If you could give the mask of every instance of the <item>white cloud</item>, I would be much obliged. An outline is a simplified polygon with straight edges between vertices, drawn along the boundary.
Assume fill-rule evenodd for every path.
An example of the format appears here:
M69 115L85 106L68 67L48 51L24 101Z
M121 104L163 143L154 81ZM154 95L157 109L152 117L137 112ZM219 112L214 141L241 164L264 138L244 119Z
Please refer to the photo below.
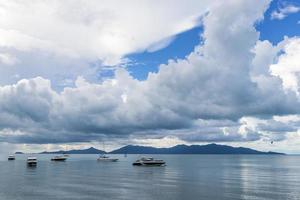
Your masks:
M166 147L175 146L175 145L185 143L185 141L181 140L176 137L172 136L166 136L168 137L156 138L136 138L132 139L132 144L142 145L155 147L162 148Z
M73 1L21 1L13 0L11 1L1 1L0 8L0 47L12 49L25 52L37 50L48 52L55 55L59 55L68 56L72 58L78 57L90 60L102 60L105 64L112 65L119 63L123 56L133 52L142 51L152 47L154 43L163 42L163 46L167 45L166 41L176 34L192 28L197 25L199 17L204 14L213 2L211 1L174 1L167 0L159 2L147 1L135 1L135 0L123 2L117 1L83 1L79 0Z
M134 52L156 51L167 46L177 34L200 25L199 17L203 16L216 1L198 1L190 0L183 2L178 0L174 1L166 0L158 2L145 0L133 0L122 2L116 0L110 1L106 0L102 1L92 0L87 2L82 0L68 1L39 1L29 0L25 2L16 0L2 0L0 4L0 54L6 56L0 60L0 65L6 61L5 65L10 64L11 67L0 67L0 85L11 84L16 82L15 74L19 75L20 79L27 79L41 76L52 81L53 87L57 90L61 90L66 86L73 86L77 76L81 76L92 82L100 81L99 74L110 66L110 71L116 66L126 66L129 61L125 56ZM11 59L6 59L8 54Z
M13 56L9 54L5 53L0 53L0 64L8 65L12 65L16 63L18 61L17 58L16 58Z
M272 116L299 115L300 111L300 103L296 90L287 90L281 73L275 76L272 63L280 69L286 57L291 57L291 62L298 54L294 52L297 39L287 39L276 46L267 41L259 41L259 34L254 27L255 23L263 18L264 12L269 5L269 1L257 1L254 7L252 1L233 1L220 2L210 7L209 12L203 19L204 30L202 37L204 42L182 60L170 60L168 64L161 65L158 73L151 73L146 81L139 81L132 78L126 70L122 69L116 70L115 78L104 80L99 83L91 83L82 77L78 77L73 87L65 87L60 93L53 89L49 80L43 78L25 79L13 85L0 86L0 140L17 143L46 143L69 142L83 142L96 141L103 137L107 137L111 140L126 138L135 138L144 143L152 144L160 138L172 137L172 141L202 142L209 141L233 141L284 140L288 134L299 129L298 121L284 122ZM165 139L161 145L164 146L170 140ZM288 73L294 73L294 70L287 70ZM88 16L87 21L91 23Z
M281 20L285 18L290 14L297 13L300 11L300 7L294 5L288 4L287 4L283 6L278 8L278 10L274 10L271 14L271 19Z
M291 90L296 93L297 93L300 99L300 38L295 37L295 38L286 39L284 43L285 43L282 49L283 53L279 56L278 61L278 62L272 65L271 65L270 69L273 75L276 76L280 77L283 83L284 88L287 90Z

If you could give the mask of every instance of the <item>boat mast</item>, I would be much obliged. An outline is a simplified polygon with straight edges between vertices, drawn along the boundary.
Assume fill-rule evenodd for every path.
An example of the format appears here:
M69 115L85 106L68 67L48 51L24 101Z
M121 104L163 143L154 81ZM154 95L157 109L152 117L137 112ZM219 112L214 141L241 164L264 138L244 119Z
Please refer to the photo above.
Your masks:
M106 153L105 148L104 140L102 141L102 145L103 147L102 148L104 152L103 154L105 154Z

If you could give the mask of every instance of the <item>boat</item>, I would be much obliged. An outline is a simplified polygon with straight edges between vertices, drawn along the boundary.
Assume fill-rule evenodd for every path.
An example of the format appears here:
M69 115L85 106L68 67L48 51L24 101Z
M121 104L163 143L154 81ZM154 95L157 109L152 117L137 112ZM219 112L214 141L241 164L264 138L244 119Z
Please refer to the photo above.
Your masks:
M13 155L9 155L8 158L8 160L15 160L15 156Z
M64 158L65 157L69 157L69 154L67 153L68 151L67 145L65 145L65 149L63 153Z
M56 156L52 158L51 157L51 161L66 161L67 157L65 156Z
M147 158L143 157L143 158L137 160L131 165L138 166L164 166L166 165L165 161L152 158L152 157Z
M115 158L111 158L103 153L101 156L100 154L97 160L98 161L111 162L115 162L119 160L120 159ZM103 140L103 152L105 152L105 145Z
M28 157L27 160L27 165L30 166L36 166L37 164L37 158L35 157Z
M115 162L119 160L116 158L110 158L110 157L103 154L104 155L100 155L97 160L98 161L113 162Z

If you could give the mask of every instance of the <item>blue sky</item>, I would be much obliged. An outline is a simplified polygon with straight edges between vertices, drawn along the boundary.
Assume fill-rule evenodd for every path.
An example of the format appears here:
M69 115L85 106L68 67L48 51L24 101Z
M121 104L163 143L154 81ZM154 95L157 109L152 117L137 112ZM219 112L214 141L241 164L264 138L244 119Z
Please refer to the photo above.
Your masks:
M160 64L167 64L169 59L181 59L185 58L188 54L194 50L195 46L199 44L201 39L200 35L202 31L201 25L199 26L186 31L175 36L175 39L166 47L160 50L154 52L150 52L146 51L145 52L132 54L127 56L132 62L132 65L128 66L127 68L131 75L135 78L142 80L146 79L149 72L158 72L158 68Z
M143 80L147 79L148 73L153 72L157 73L159 69L159 64L167 64L169 59L182 59L186 57L189 53L193 51L195 47L202 41L200 36L203 31L203 27L199 26L193 28L184 32L177 34L169 45L164 48L157 51L151 52L147 51L130 54L125 56L131 61L126 68L130 73L133 77L139 80ZM282 1L277 0L271 2L270 6L264 14L264 20L256 24L256 28L260 33L260 40L267 40L276 45L286 37L292 37L300 35L300 12L287 15L283 20L277 20L271 19L271 13L276 10L281 6L288 4L299 6L299 3L296 1ZM106 76L111 78L113 75L113 71L109 70L104 70L100 72L100 77Z
M0 143L10 144L15 148L50 150L59 149L65 145L77 148L94 145L100 145L103 140L109 141L111 148L127 144L139 144L155 146L170 146L183 143L196 144L215 142L258 149L296 153L300 153L300 65L300 3L296 1L273 0L235 1L202 0L172 1L172 8L169 0L158 2L140 1L139 5L132 1L127 2L113 1L78 1L74 4L66 1L21 1L13 0L3 2L0 8Z
M201 40L200 36L203 30L201 26L199 26L186 31L182 33L176 35L174 40L166 47L154 52L150 52L146 51L132 54L125 56L133 62L127 68L131 75L135 78L141 80L145 80L147 77L149 72L158 72L159 64L167 64L169 59L182 59L191 52L193 51L194 47L198 45ZM275 45L284 39L285 36L289 37L300 36L300 12L292 14L290 14L282 20L277 20L271 19L271 13L279 7L288 4L299 6L300 4L298 1L288 1L276 0L271 2L270 6L264 14L264 20L259 22L256 26L256 28L260 33L260 40L267 40ZM113 75L110 72L109 75Z
M300 5L299 1L296 0L292 1L287 1L277 0L271 2L269 9L265 12L264 16L264 20L262 22L258 23L256 27L259 32L260 30L260 39L263 40L268 40L274 44L276 44L281 41L283 40L284 36L290 37L299 36L300 34L300 24L298 23L300 18L300 12L296 13L290 14L284 18L285 19L279 20L271 19L271 13L279 7L286 4L290 4L298 6Z

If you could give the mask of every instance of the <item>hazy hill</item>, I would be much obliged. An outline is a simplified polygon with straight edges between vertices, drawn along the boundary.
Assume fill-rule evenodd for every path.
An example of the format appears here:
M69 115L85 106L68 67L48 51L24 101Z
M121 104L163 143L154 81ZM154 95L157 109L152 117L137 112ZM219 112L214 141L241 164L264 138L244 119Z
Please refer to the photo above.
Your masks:
M74 150L64 151L63 150L51 152L42 152L39 154L100 154L107 153L103 151L92 147L91 147L87 149L78 150Z
M253 149L240 147L233 147L225 145L209 144L207 145L190 145L192 146L184 145L178 145L173 147L167 148L158 148L141 146L137 146L129 145L113 151L109 153L116 154L125 154L123 153L132 154L280 154L282 153L272 152L266 152L258 151Z
M234 147L226 145L210 144L206 145L178 145L173 147L167 148L159 148L144 146L140 146L128 145L118 149L112 151L107 153L113 154L261 154L268 155L279 154L283 155L282 153L272 152L268 152L258 151L253 149L241 147ZM107 152L103 151L92 147L87 149L76 150L62 151L64 150L49 152L41 152L41 154L102 154ZM22 152L17 152L20 153Z

